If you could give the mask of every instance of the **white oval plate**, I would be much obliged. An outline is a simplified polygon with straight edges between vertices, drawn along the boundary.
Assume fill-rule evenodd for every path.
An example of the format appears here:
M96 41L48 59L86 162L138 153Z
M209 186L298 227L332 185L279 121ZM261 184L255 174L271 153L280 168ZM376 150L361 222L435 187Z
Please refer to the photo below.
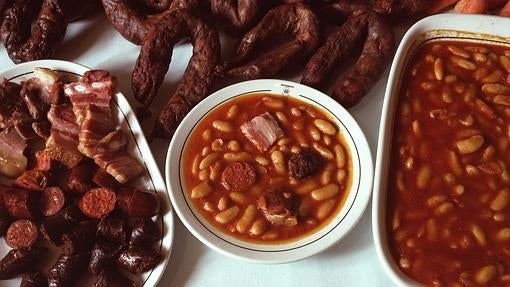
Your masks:
M449 14L441 14L425 18L413 25L404 36L398 48L392 64L386 89L379 131L375 174L374 181L374 192L372 204L372 219L374 243L378 257L387 274L400 286L421 286L404 274L395 263L391 255L387 244L386 225L386 206L388 173L391 156L391 141L393 130L393 125L398 99L400 86L407 64L418 47L427 40L436 39L443 39L465 41L481 41L495 44L510 43L510 18L484 15Z
M174 208L181 220L194 236L211 248L219 252L232 257L258 263L283 263L302 259L322 251L336 243L352 229L361 217L371 196L373 165L370 149L363 133L355 120L345 109L328 96L314 89L297 83L281 80L253 80L232 85L216 92L209 96L197 105L184 119L172 139L166 159L166 182ZM353 161L353 183L347 199L343 207L328 224L311 234L299 240L283 244L260 244L243 241L218 230L205 220L195 208L186 191L182 189L183 172L181 168L182 151L188 137L195 125L204 115L215 107L232 98L255 92L267 92L284 97L294 97L329 112L345 138Z
M112 112L117 119L128 138L128 149L129 153L145 166L145 174L138 179L133 185L150 190L158 193L161 205L161 214L157 215L156 220L162 231L162 236L158 244L159 251L161 252L162 260L155 268L142 274L142 286L156 286L165 270L170 256L174 234L174 221L172 209L164 181L155 161L141 128L137 120L134 112L125 98L119 91L112 97ZM80 77L90 68L71 62L56 60L40 60L19 64L12 68L0 72L0 78L5 78L10 81L19 82L33 77L33 71L35 67L42 67L49 68L72 77ZM4 242L0 242L0 253L2 257L6 254L9 248ZM13 279L0 282L17 286L21 280Z

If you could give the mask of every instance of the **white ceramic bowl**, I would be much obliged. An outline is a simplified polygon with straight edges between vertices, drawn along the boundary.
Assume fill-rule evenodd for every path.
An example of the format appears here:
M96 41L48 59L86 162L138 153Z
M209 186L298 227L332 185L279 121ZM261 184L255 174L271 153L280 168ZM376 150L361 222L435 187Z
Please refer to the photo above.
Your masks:
M409 29L401 41L392 64L386 89L379 132L375 174L374 179L374 192L372 206L372 218L374 242L378 256L383 267L389 276L400 286L419 286L419 284L402 273L392 257L388 248L385 219L386 215L387 182L389 169L393 126L401 82L407 65L417 48L423 43L428 40L436 39L482 41L495 44L510 43L510 19L496 16L479 15L442 14L428 17L418 22Z
M280 80L255 80L232 85L216 92L208 97L195 107L186 117L178 128L171 142L166 161L166 178L170 197L177 214L189 231L205 244L211 248L226 255L252 262L263 263L280 263L298 260L310 256L326 249L334 244L346 235L355 225L362 215L371 196L373 165L371 154L365 136L356 122L346 110L328 96L312 88L292 82ZM345 203L334 219L318 230L295 241L289 243L275 244L261 244L239 240L220 231L207 222L195 208L189 197L188 192L182 189L181 154L187 138L195 125L206 113L227 100L254 92L267 92L284 97L293 97L329 112L344 136L353 162L353 182Z
M156 286L164 273L169 260L174 236L174 218L168 195L164 181L133 110L122 93L118 92L113 95L111 107L113 114L116 118L128 139L128 152L145 166L145 174L139 177L135 182L131 183L135 186L156 192L159 196L161 205L161 214L156 215L156 222L163 232L157 246L162 256L161 262L152 269L136 277L136 282L142 286ZM57 60L40 60L20 64L6 70L0 71L0 77L18 83L33 77L33 72L35 67L43 67L52 69L70 78L81 77L89 68L72 62ZM79 286L90 286L95 279L91 276L88 278L81 278ZM3 240L0 244L0 259L8 251L8 247ZM10 286L19 285L20 278L1 282ZM52 248L50 256L56 257L51 263L52 265L56 259L57 250Z

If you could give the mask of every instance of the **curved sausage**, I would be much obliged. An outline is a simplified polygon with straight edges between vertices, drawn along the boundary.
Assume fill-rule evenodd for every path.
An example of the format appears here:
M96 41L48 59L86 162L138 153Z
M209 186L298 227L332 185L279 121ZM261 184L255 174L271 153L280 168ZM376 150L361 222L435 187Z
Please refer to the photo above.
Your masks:
M319 43L319 21L308 5L301 3L294 4L284 4L276 7L270 10L257 25L245 34L238 45L230 63L226 66L234 67L227 72L227 76L239 78L247 80L265 77L271 77L276 75L292 64L309 55L316 49ZM263 45L285 37L291 37L290 41L271 49L262 56L247 63L258 51L266 48Z
M38 262L46 254L47 249L40 247L29 247L27 248L11 249L0 261L0 280L10 279L24 273L32 271Z
M1 190L2 189L4 204L7 211L9 215L15 218L20 219L29 219L33 220L38 218L40 214L39 208L40 200L40 196L39 192L35 191L30 191L25 189L10 187L1 186Z
M72 191L78 193L82 194L90 190L93 186L92 178L95 171L98 167L92 162L87 160L80 163L69 170L67 177L67 188Z
M303 71L302 76L301 83L313 87L318 88L325 82L332 72L332 71L354 48L361 40L367 19L367 13L362 13L358 15L348 18L347 21L328 36L325 42L312 56L307 63Z
M216 17L228 22L229 26L230 26L237 30L242 30L246 28L251 24L252 24L255 18L260 11L264 1L256 0L239 0L235 1L227 0L210 0L210 6L212 14Z
M82 212L87 216L93 218L102 218L108 215L115 208L116 200L116 196L115 191L107 188L94 188L85 193L81 198L79 202L79 207Z
M82 213L76 205L69 205L61 211L55 215L47 217L42 221L40 225L40 229L42 234L51 244L56 245L61 245L61 236L65 233L72 229L77 224L84 219L84 215Z
M161 110L152 133L154 137L171 138L177 126L189 111L200 101L208 95L212 82L214 69L219 62L220 54L220 45L218 33L215 29L203 20L186 10L177 10L165 16L145 40L133 71L132 78L133 91L136 99L146 107L148 107L157 93L171 60L173 46L187 35L191 36L193 47L193 55L190 60L182 78L175 91L170 97L168 102Z
M160 254L150 247L140 246L131 246L121 252L118 257L116 261L118 266L127 271L135 274L144 272L150 270L156 266L159 262L161 258Z
M98 0L74 1L76 0L66 0L62 2L64 14L68 23L76 21L85 17L101 9L101 2Z
M111 189L115 189L119 187L120 185L118 181L105 170L101 168L97 168L92 178L92 182L101 187L109 188Z
M6 237L6 242L10 247L15 248L22 248L29 247L33 245L37 242L38 236L38 229L36 224L29 220L25 219L21 219L13 222L7 230Z
M39 59L47 58L52 55L57 45L60 43L64 36L67 28L67 24L60 0L43 0L41 5L39 1L19 0L15 0L12 6L8 7L4 13L4 19L0 31L0 37L4 44L9 56L15 63L19 63ZM36 18L35 22L31 24L30 20Z
M159 207L159 199L156 193L139 189L133 188L123 188L118 191L117 196L117 205L122 212L128 216L133 217L151 217L157 214Z
M352 68L340 77L331 96L346 108L350 108L359 102L363 96L367 94L373 86L379 79L384 71L390 59L394 49L394 37L390 26L376 13L370 12L368 18L368 35L363 48L361 55Z
M43 190L41 197L41 211L44 216L51 216L57 214L64 207L65 201L65 196L63 191L58 187L48 187Z

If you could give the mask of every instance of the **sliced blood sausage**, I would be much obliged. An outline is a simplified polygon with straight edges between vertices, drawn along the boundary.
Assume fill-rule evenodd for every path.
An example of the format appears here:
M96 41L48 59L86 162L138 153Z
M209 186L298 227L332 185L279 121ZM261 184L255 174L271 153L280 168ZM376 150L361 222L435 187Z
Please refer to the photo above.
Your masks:
M48 187L44 189L41 198L41 211L44 216L51 216L57 214L63 207L65 203L65 196L62 190L58 187Z
M0 262L0 280L10 279L24 273L33 271L38 261L43 258L47 250L45 248L37 247L29 247L27 248L11 249Z
M89 257L89 253L79 253L70 255L61 254L55 263L50 269L48 273L48 287L62 287L75 286L78 282L80 275L85 273L84 270L86 270L87 265Z
M45 275L39 271L35 271L35 272L26 273L23 275L20 287L47 287L48 285L47 279Z
M117 257L121 249L122 245L114 245L110 243L100 241L96 243L92 249L91 254L91 258L88 267L88 269L91 273L96 275L106 268L114 267L116 257Z
M304 150L292 155L288 161L288 167L291 178L300 179L313 175L318 169L320 165L320 158L317 154L312 151L308 150Z
M148 218L134 218L129 221L131 229L131 234L129 240L129 245L145 245L149 246L157 242L161 239L161 230L152 219Z
M81 163L70 169L68 174L67 181L67 188L72 191L79 193L85 193L93 187L92 177L97 167L90 161L85 161Z
M96 188L90 190L83 195L79 202L79 207L82 212L87 216L93 218L102 218L108 215L115 208L116 200L116 195L114 190L106 188Z
M159 207L159 200L157 194L152 192L135 188L123 188L118 191L117 197L117 204L119 208L122 212L128 216L133 217L151 217L157 214Z
M101 187L109 188L114 189L118 188L120 185L118 181L105 170L101 168L97 168L92 178L92 182Z
M37 242L38 236L38 229L36 224L29 220L25 219L21 219L13 222L9 227L7 231L6 238L6 242L10 247L15 248L20 248L29 247L33 245Z
M96 237L97 225L95 221L89 220L81 222L75 227L66 234L62 235L62 247L63 253L67 255L89 251L93 245L95 241Z
M15 186L23 188L29 190L40 191L44 189L50 182L50 177L49 173L44 171L38 170L27 170L21 175L15 179L14 184Z
M221 183L227 190L238 191L242 191L246 190L254 184L256 179L256 173L255 169L251 163L245 162L235 162L230 165L226 167L222 173L221 178Z
M130 246L121 252L118 257L116 261L118 266L127 271L133 273L141 273L150 270L158 264L161 258L160 254L150 247L144 246Z
M29 219L33 220L39 217L40 212L39 211L40 193L38 192L26 190L26 189L2 186L0 189L4 190L3 191L3 195L4 203L6 209L10 216L19 219Z
M109 268L107 269L103 269L99 275L97 281L96 281L94 286L97 287L132 287L136 286L134 282L126 277L121 273L114 268Z
M61 211L55 215L45 218L40 225L40 229L42 234L49 242L55 245L60 245L62 235L72 229L78 223L83 220L84 216L81 212L76 205L70 205L65 208Z
M128 230L127 232L127 227L126 223L124 219L120 217L110 215L102 219L101 220L98 226L97 233L98 239L113 243L120 245L124 244L126 241Z
M278 225L293 226L297 224L297 212L298 200L293 192L285 188L274 188L263 193L259 196L258 203L258 207L263 213L267 220L274 225Z

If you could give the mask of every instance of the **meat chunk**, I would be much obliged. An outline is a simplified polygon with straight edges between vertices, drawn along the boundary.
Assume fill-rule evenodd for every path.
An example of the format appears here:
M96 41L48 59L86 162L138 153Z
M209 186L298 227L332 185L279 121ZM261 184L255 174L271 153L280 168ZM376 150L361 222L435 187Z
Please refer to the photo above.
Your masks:
M13 278L24 273L31 271L40 259L45 257L47 249L40 247L30 247L28 248L11 249L0 261L0 280L4 280Z
M258 197L258 207L263 213L267 220L274 225L295 226L297 223L297 214L298 200L296 195L291 191L285 188L277 188L265 192Z
M49 172L42 171L38 170L28 170L15 179L13 185L19 187L29 190L40 191L46 188L51 181L50 177Z
M125 183L142 173L144 170L143 166L135 159L127 154L127 152L123 151L112 153L105 153L97 155L94 158L95 163L101 168L105 169L107 173L113 176L117 181L121 183Z
M256 179L256 173L255 169L251 163L245 162L234 162L234 163L225 168L221 176L221 183L227 190L238 191L242 191L246 190L254 184Z
M79 127L76 123L76 118L70 105L53 105L47 115L52 126L50 136L47 140L45 150L48 155L53 159L61 162L68 167L71 168L75 166L83 159L83 155L77 150Z
M304 150L306 151L301 151L291 156L288 162L288 169L291 177L295 179L301 179L313 175L317 171L320 166L320 158L315 152L308 150Z
M255 145L260 152L264 152L268 150L271 145L278 139L284 136L283 130L279 127L277 122L272 115L267 112L258 116L257 116L246 122L241 125L241 130L244 135L249 139L251 143Z
M78 193L82 194L88 191L94 186L92 182L92 177L95 171L96 167L93 162L86 160L88 161L83 161L79 164L69 170L67 181L67 188L72 191Z
M5 128L12 125L11 120L12 115L16 111L22 111L26 112L26 107L24 104L23 100L20 96L21 86L15 83L8 81L5 79L0 79L0 102L2 103L0 106L0 128Z
M27 164L28 160L23 153L25 149L26 145L26 141L18 134L14 128L10 127L0 132L0 173L6 176L11 177L16 177L22 174L26 169Z

